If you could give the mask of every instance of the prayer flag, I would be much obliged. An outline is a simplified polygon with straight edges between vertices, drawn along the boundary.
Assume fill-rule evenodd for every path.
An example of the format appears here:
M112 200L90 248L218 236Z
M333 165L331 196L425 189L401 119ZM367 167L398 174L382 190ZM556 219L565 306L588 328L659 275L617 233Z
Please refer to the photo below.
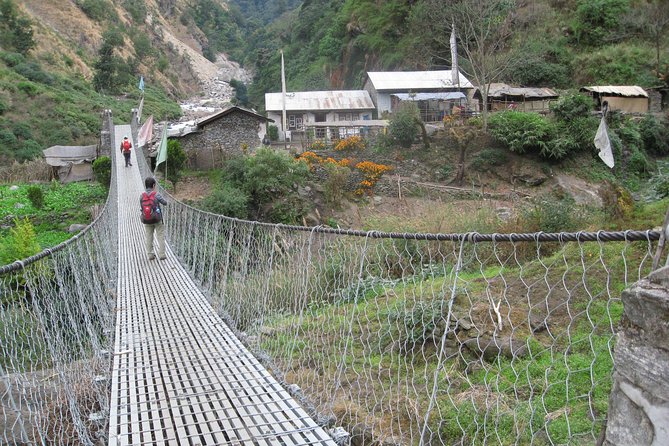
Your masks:
M163 129L161 140L159 145L157 158L156 161L156 167L163 162L167 161L167 123L165 123Z
M153 117L152 114L142 126L139 131L138 136L138 147L142 147L148 143L152 139L153 127Z
M594 139L594 143L597 149L599 149L598 155L603 162L610 168L614 168L614 159L612 151L611 143L608 135L608 131L606 123L606 113L604 112Z
M452 62L451 71L452 80L453 86L457 86L459 88L460 84L459 79L459 71L457 51L457 46L455 30L455 24L452 25L452 30L450 38L450 45Z

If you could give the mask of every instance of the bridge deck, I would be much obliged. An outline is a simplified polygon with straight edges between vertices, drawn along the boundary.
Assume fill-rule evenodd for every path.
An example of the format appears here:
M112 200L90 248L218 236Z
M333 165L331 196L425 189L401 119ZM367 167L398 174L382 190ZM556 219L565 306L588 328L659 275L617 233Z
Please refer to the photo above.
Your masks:
M115 156L119 196L119 267L116 334L110 415L109 445L336 445L332 440L247 350L210 306L206 299L168 248L167 260L148 260L144 250L144 233L139 217L139 196L143 190L143 182L137 167L136 154L133 149L132 159L133 167L124 168L123 156ZM130 135L130 126L115 126L115 141L119 142L124 135Z

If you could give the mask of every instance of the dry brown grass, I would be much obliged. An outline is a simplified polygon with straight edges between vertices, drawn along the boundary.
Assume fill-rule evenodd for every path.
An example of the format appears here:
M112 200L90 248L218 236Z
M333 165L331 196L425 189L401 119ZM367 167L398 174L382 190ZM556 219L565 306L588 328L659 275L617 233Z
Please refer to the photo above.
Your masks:
M51 181L51 169L44 159L39 158L28 162L22 163L15 162L8 166L0 167L0 184L5 183L10 183L19 182L24 183L38 181Z

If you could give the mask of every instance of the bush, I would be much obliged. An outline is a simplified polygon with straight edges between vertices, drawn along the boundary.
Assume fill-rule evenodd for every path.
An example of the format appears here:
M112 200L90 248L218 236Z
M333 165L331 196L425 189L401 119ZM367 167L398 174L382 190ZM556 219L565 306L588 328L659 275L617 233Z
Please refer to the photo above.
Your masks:
M470 166L475 170L483 171L495 166L499 166L502 165L508 161L508 156L507 152L501 149L488 148L482 150L475 155L472 159Z
M562 121L569 122L575 119L589 116L594 107L594 104L592 98L586 95L573 91L562 95L557 101L550 103L550 110L557 119Z
M220 187L215 189L212 193L203 200L201 204L204 210L218 214L236 218L245 219L248 217L248 209L249 197L241 190L227 183L223 183Z
M576 21L573 26L576 40L581 43L598 46L611 41L610 37L621 28L622 19L629 10L629 0L579 0L576 12Z
M392 114L389 125L389 132L392 138L398 142L402 147L407 148L411 146L419 132L418 122L419 118L418 107L412 102L403 102L396 111Z
M96 159L93 163L92 167L95 178L98 182L108 189L110 185L112 170L112 163L110 157L103 156Z
M576 222L574 216L574 199L568 196L561 198L548 194L537 198L534 204L522 210L521 215L525 221L524 225L532 231L541 231L549 233L568 232L576 229Z
M31 160L35 158L40 156L42 151L42 146L37 142L31 139L24 141L20 144L15 152L15 158L20 162Z
M4 265L18 260L22 260L40 252L41 249L37 241L34 229L32 223L26 218L20 219L16 218L14 221L15 226L11 229L8 237L0 245L0 265Z
M646 152L656 155L665 155L669 154L669 125L666 120L660 120L648 113L641 121L639 124L639 129L644 148Z
M146 5L144 0L124 0L123 6L130 14L134 22L138 24L143 24L146 18L147 14L147 10Z
M54 76L42 70L42 67L38 63L34 61L18 63L13 69L16 73L33 82L39 83L47 85L52 85L54 82Z
M106 20L113 21L118 21L118 17L112 5L106 0L79 0L78 5L83 12L90 18L95 21L102 22Z
M327 202L334 207L339 207L344 197L347 183L352 173L350 168L342 166L336 163L324 163L324 168L327 173L327 178L324 183L324 195Z
M30 185L27 190L27 196L33 206L37 209L41 209L44 205L44 194L41 187L34 185Z
M25 81L21 81L17 83L17 88L29 96L35 96L39 90L38 86L31 82Z
M268 133L271 141L277 141L279 137L278 127L274 125L269 125L268 128Z
M513 111L505 111L492 115L489 122L491 134L513 152L521 154L531 151L539 152L544 158L559 158L550 144L550 142L555 132L554 126L545 118L535 113L528 113Z

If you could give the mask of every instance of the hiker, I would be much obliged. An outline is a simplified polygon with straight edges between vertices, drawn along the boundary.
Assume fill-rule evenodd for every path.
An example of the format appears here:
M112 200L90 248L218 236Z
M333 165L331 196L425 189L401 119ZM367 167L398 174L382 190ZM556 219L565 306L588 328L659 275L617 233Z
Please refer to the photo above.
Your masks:
M144 225L145 231L145 242L147 255L149 260L155 260L154 247L154 231L158 240L158 256L160 260L166 259L165 246L164 225L161 204L167 204L167 201L156 191L156 180L152 177L146 177L145 184L146 191L140 195L141 216L141 220Z
M125 159L125 167L132 166L130 159L132 144L128 138L128 136L124 136L123 140L121 143L120 149Z

